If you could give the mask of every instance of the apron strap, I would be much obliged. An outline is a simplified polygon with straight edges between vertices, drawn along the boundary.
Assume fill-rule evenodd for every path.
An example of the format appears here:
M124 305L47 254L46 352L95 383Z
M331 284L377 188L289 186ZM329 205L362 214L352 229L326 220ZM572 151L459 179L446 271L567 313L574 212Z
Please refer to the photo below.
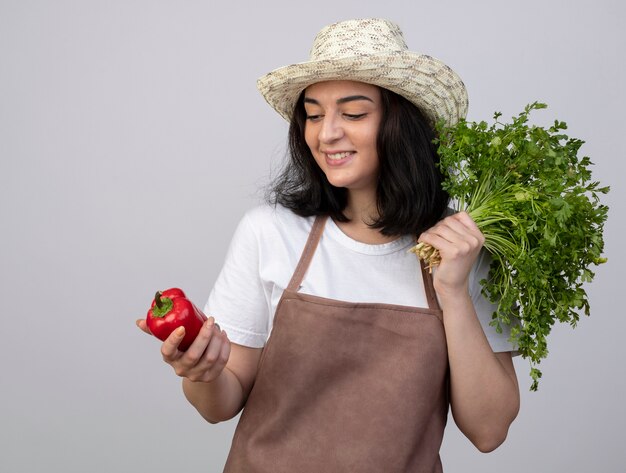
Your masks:
M425 264L417 255L420 265L424 286L429 308L432 309L441 310L435 291L431 272L427 269Z
M300 285L309 266L310 262L319 242L328 216L326 215L318 215L315 219L313 225L297 266L289 283L287 289L296 293Z

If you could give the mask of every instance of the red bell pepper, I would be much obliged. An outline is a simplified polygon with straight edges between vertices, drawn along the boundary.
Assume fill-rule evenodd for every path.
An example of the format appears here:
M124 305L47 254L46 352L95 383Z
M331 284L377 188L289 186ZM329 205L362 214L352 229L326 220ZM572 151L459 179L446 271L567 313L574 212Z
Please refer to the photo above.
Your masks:
M185 329L185 334L183 339L178 346L179 350L184 351L188 348L196 337L207 317L187 298L182 290L178 288L171 288L166 290L157 292L150 308L147 314L146 321L148 327L153 335L163 341L177 328L182 325Z

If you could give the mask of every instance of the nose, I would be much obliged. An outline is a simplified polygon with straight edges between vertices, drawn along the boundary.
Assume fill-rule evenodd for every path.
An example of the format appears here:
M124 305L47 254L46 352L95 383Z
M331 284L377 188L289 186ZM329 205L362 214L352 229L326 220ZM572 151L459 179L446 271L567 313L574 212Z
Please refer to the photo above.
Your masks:
M319 134L319 138L320 142L326 143L330 143L335 142L340 139L343 135L343 129L337 117L333 114L326 114L323 119L320 129Z

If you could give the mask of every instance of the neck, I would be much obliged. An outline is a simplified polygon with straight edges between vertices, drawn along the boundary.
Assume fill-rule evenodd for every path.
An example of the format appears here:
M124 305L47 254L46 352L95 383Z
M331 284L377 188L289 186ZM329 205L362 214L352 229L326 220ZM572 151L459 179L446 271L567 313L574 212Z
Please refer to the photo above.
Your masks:
M394 240L397 238L383 235L379 229L372 228L369 226L378 216L375 194L364 192L359 192L353 190L349 192L347 205L343 213L351 220L348 222L336 222L337 226L347 235L353 239L360 242L370 244L377 244L386 243Z
M375 195L370 192L358 191L353 190L348 192L347 204L344 213L351 221L366 225L372 222L378 217L378 213Z

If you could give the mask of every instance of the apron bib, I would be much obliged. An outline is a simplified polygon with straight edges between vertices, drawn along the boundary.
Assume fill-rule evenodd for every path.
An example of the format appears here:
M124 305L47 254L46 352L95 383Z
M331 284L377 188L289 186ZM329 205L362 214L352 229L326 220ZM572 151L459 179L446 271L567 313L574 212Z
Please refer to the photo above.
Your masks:
M320 239L327 217L317 217L295 272L278 305L271 333L262 355L255 383L241 415L224 471L228 473L333 473L337 472L382 473L438 473L442 471L439 453L448 411L448 357L442 315L435 296L431 275L421 265L429 308L417 308L390 304L345 302L297 292Z

